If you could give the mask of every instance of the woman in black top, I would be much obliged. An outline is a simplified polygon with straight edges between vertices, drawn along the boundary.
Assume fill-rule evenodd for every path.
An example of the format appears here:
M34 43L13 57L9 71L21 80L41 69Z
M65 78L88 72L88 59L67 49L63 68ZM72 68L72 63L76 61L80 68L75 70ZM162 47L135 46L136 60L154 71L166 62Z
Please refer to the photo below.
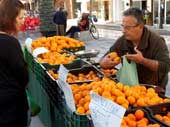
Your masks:
M14 36L16 36L20 29L20 27L24 20L24 7L22 3L18 0L0 0L0 127L26 127L27 125L27 118L28 104L25 89L28 83L28 73L27 66L24 60L22 52L20 45L18 41Z

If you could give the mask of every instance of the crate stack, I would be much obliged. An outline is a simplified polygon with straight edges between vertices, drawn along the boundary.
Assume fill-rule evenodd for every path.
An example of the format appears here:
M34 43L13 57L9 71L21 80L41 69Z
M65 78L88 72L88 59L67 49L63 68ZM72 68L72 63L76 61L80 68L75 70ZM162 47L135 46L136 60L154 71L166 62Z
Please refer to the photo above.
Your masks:
M40 3L39 7L40 15L40 32L45 36L51 36L56 35L56 28L54 23L53 22L53 18L55 11L53 4L53 0L40 0L39 5Z

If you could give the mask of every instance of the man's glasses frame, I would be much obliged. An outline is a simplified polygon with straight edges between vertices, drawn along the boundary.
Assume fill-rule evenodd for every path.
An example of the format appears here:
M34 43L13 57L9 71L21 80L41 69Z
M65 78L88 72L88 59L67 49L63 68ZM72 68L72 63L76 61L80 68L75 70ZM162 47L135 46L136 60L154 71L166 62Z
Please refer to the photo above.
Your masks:
M121 24L121 28L124 29L130 30L130 29L138 26L140 24L133 25L129 26L131 25L128 26Z

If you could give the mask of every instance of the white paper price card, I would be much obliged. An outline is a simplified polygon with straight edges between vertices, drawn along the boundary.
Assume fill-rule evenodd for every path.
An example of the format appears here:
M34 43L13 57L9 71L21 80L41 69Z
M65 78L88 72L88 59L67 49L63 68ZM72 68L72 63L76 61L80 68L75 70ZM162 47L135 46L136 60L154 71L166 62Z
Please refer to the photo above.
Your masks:
M91 98L92 98L89 106L94 127L120 127L122 119L123 119L124 114L126 110L126 109L110 100L106 99L103 97L91 91Z
M68 73L68 70L61 64L59 68L59 77L57 82L58 82L59 87L63 90L66 101L66 102L68 106L71 110L73 112L77 111L76 110L74 100L72 91L70 86L66 81Z
M27 49L30 53L32 52L31 49L32 39L30 38L26 38L25 43L25 45Z
M44 47L40 47L35 49L34 49L33 53L33 57L35 57L35 58L39 55L50 51Z

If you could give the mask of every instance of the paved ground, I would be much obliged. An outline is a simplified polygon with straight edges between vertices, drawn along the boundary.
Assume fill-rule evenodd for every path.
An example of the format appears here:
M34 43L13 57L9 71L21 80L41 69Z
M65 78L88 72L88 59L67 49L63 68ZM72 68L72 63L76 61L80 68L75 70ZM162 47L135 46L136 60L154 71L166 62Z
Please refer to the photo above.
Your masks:
M100 27L99 32L100 34L100 38L97 40L95 40L85 41L87 51L89 49L96 49L100 50L100 52L97 58L93 59L97 61L106 53L106 52L108 49L122 33L121 32L119 29L107 29L104 27ZM23 33L19 34L19 39L22 45L23 45L25 40L28 37L32 37L30 38L34 39L41 36L42 35L38 32L26 32L28 33ZM34 117L32 118L31 127L44 127L42 123L41 122L38 117ZM170 36L167 36L170 35L170 34L166 34L161 35L164 37L169 48L170 51Z

